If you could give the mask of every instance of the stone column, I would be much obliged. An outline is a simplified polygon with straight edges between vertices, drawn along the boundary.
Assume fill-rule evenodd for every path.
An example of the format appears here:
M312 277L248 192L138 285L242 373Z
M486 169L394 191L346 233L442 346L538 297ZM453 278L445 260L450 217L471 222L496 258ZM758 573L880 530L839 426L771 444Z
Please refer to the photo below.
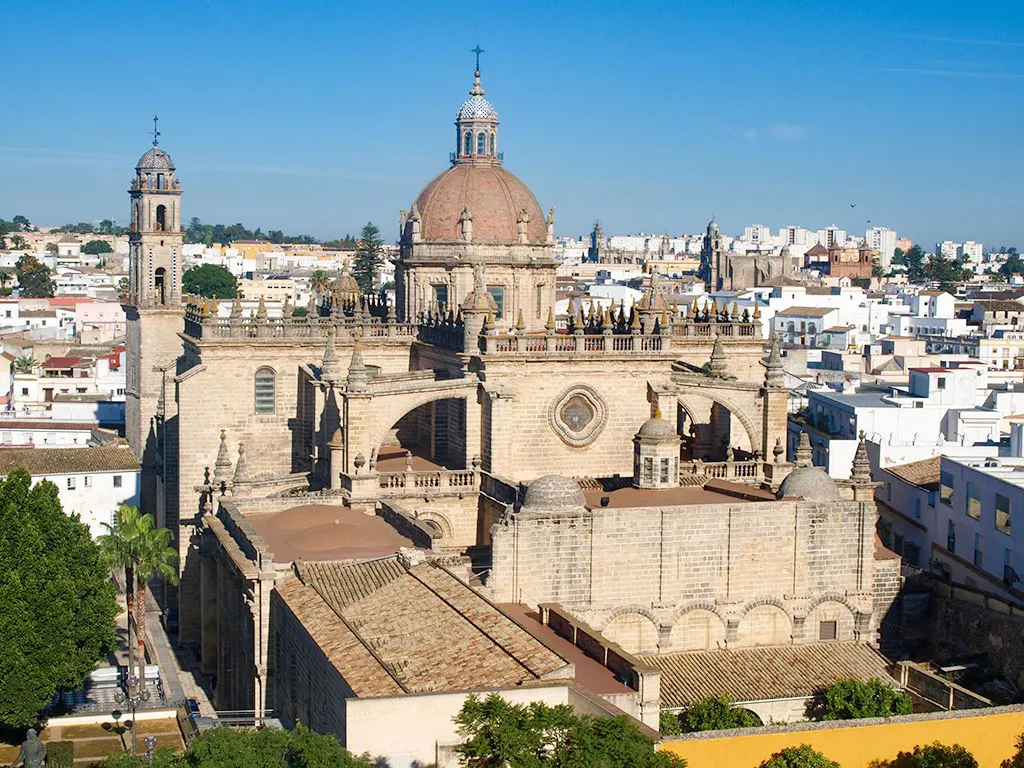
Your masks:
M216 674L219 643L218 639L219 621L217 586L218 582L218 567L215 557L211 555L201 555L200 561L201 652L201 672L205 674Z

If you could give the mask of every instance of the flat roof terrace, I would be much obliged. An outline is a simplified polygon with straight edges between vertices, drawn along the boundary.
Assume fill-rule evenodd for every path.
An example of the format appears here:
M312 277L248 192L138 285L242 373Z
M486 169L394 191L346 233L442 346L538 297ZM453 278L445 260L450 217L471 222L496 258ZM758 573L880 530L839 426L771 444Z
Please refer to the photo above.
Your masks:
M244 513L245 517L265 541L277 562L286 562L298 560L351 560L376 558L395 553L402 547L413 548L417 545L399 533L381 517L368 515L340 505L305 504L278 511Z
M718 480L712 480L702 486L683 486L661 489L640 489L627 484L628 480L613 478L584 483L583 491L587 506L591 508L604 507L610 508L657 507L714 504L733 504L776 500L774 494L750 486ZM609 502L601 504L606 496Z

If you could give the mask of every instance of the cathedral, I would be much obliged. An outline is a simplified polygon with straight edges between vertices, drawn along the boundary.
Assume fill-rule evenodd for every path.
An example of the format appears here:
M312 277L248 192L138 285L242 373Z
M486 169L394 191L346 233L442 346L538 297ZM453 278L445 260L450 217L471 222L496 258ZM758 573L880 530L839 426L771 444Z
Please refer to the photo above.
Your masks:
M496 109L486 97L479 69L455 119L455 144L448 166L402 209L395 296L363 295L351 274L341 274L301 318L287 305L261 302L253 309L182 295L182 183L171 156L156 144L139 159L131 185L127 435L144 468L143 508L174 531L181 558L181 584L167 595L166 611L177 616L179 644L195 647L218 680L218 707L263 710L273 698L274 646L269 593L298 561L345 558L326 544L354 514L384 539L399 534L494 599L510 603L561 600L574 616L605 626L627 652L645 652L761 642L804 643L818 639L801 621L832 622L838 638L872 643L880 620L872 602L873 487L863 473L841 489L815 468L786 463L787 394L778 347L761 338L759 317L726 305L699 310L675 307L656 281L632 310L580 311L555 330L554 208L545 212L528 186L505 168ZM673 544L696 556L701 534L685 521L707 520L717 538L705 548L727 547L729 522L713 505L752 501L742 526L777 525L772 550L757 554L757 536L733 553L739 577L693 591L681 560L666 549L656 556L674 574L672 584L597 593L567 569L596 567L598 543L631 561L623 576L645 563L669 518L629 513L633 507L673 507ZM761 581L778 547L794 546L793 530L804 536L789 583ZM814 552L815 541L850 550L841 568ZM587 553L560 519L591 527ZM686 621L699 596L701 631L672 631ZM622 531L609 539L597 521L613 519ZM259 527L273 514L286 515L277 527ZM701 504L700 517L687 517L686 504ZM564 538L572 558L551 548ZM606 558L606 582L618 566ZM646 586L652 570L635 576ZM362 533L340 542L351 548Z

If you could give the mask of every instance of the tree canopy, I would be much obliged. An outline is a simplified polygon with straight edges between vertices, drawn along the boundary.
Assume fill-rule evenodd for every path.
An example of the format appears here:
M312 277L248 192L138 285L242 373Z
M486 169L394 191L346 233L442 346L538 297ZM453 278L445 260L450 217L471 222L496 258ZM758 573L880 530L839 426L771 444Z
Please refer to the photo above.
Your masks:
M618 768L629 765L633 768L683 768L686 762L668 753L655 751L653 740L642 733L625 717L609 718L576 715L567 705L548 706L540 703L514 705L494 693L483 699L471 695L456 718L459 734L465 739L456 749L467 768L503 768L510 765L520 768Z
M189 243L202 243L208 246L216 242L224 244L240 240L261 240L273 244L314 244L320 242L315 238L307 234L293 235L285 235L282 230L269 230L265 233L258 227L252 231L240 222L229 225L217 224L203 224L198 217L192 217L184 234L184 242ZM343 240L333 240L323 243L328 247L355 247L355 241L347 234Z
M919 245L915 244L902 254L902 262L906 267L908 279L913 283L917 283L922 282L925 278L924 266L925 258L924 252Z
M1001 768L1024 768L1024 734L1021 734L1018 738L1016 745L1017 750L1014 755L1008 758L1001 763Z
M939 284L939 289L951 293L955 291L957 283L970 279L972 275L971 270L965 270L960 263L939 254L934 254L928 260L924 268L925 279L935 281Z
M839 763L828 758L820 752L814 749L809 745L805 744L797 747L791 747L783 749L761 763L759 768L841 768Z
M51 278L51 270L32 255L24 255L16 262L15 271L20 292L20 296L30 298L40 298L53 297L55 293L55 285Z
M734 706L732 702L728 697L723 695L716 697L710 697L693 702L678 717L683 730L689 732L739 728L758 726L762 723L748 710Z
M32 726L53 695L60 690L77 690L105 652L114 645L114 621L117 611L114 588L106 564L86 525L63 513L55 484L43 480L32 487L29 473L16 469L0 482L0 607L0 723L13 727Z
M875 717L890 717L895 715L910 714L912 710L912 702L906 693L876 678L870 679L867 683L851 678L838 680L813 698L807 708L808 717L819 720L842 720Z
M108 253L112 253L113 249L108 242L101 240L90 240L82 246L81 251L83 253L92 255Z
M1024 274L1024 261L1018 254L1011 254L999 268L998 272L1002 275L1008 278L1016 274Z
M979 764L972 754L959 744L948 746L936 742L930 745L922 746L916 746L912 752L900 752L896 758L888 764L888 768L978 768Z
M364 293L371 293L375 292L383 257L382 255L383 243L379 230L372 222L368 222L362 229L353 267L353 273L361 288Z
M206 298L215 298L220 299L235 298L237 294L237 281L234 275L223 265L204 264L187 269L183 275L183 289L185 293L192 294Z
M375 764L366 757L355 757L341 746L335 736L318 734L299 724L294 730L216 728L205 732L190 742L184 753L179 756L170 750L157 750L152 763L147 763L144 757L123 753L108 758L96 764L96 768L216 768L370 768Z

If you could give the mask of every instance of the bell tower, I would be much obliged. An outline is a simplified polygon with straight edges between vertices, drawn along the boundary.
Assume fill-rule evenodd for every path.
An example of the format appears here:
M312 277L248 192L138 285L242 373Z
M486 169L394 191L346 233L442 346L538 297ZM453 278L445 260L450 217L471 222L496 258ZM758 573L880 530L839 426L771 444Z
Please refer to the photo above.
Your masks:
M129 299L131 304L139 308L177 307L181 304L181 265L182 233L180 202L181 198L181 185L175 174L175 166L169 154L159 147L158 117L154 117L153 146L139 159L129 193L131 198Z
M175 396L175 379L183 346L178 334L184 327L182 297L182 248L181 187L172 157L159 146L159 132L155 116L152 147L138 160L129 190L131 211L129 234L129 288L125 310L127 322L126 438L141 464L142 482L140 503L143 512L154 514L158 524L177 532L177 406Z

